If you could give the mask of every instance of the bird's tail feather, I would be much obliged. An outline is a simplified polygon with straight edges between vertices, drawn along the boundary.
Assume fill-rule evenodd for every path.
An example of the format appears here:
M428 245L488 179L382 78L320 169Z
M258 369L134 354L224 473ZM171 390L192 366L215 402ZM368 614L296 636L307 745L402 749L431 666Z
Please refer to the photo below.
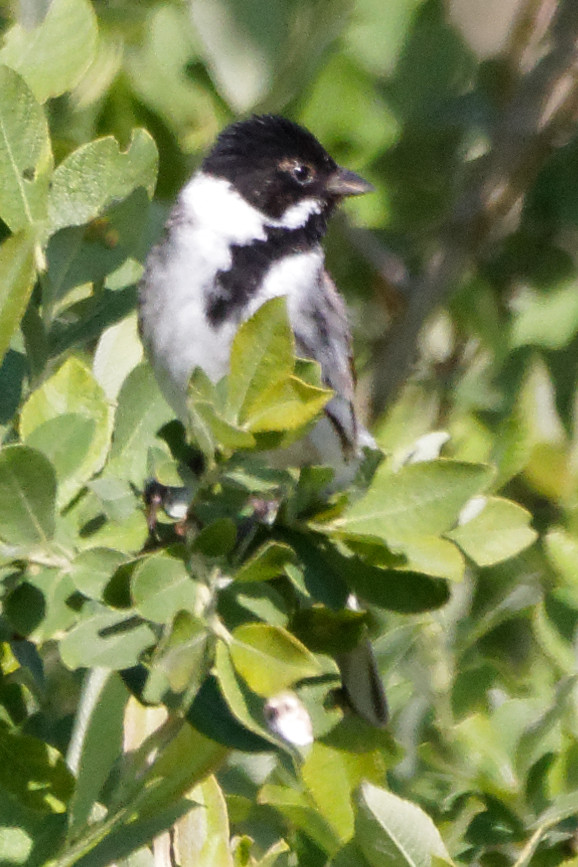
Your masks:
M387 724L389 717L388 704L372 647L369 639L364 639L351 651L338 655L336 659L341 675L343 689L349 703L355 712L372 726L381 728Z

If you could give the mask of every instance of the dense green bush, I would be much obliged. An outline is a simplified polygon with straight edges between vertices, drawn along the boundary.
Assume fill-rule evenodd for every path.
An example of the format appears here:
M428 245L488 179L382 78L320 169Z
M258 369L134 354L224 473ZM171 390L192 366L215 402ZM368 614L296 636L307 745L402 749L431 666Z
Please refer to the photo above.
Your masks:
M577 299L574 251L578 218L576 4L518 0L506 38L495 30L484 48L464 4L414 0L214 0L123 2L28 0L15 17L8 2L0 4L0 423L0 747L0 865L153 865L169 855L180 865L534 865L575 865L578 826L576 636L578 618ZM283 300L269 302L235 337L229 377L216 388L198 371L190 386L190 439L174 420L142 355L135 317L136 287L147 251L160 230L171 199L222 125L241 114L272 109L308 124L336 158L370 178L378 192L349 204L328 238L328 262L352 309L362 400L384 457L369 453L350 490L327 497L328 468L272 470L262 452L293 440L315 420L329 396L314 364L296 358ZM386 731L374 729L338 704L336 655L371 635L391 702L392 720ZM294 748L265 725L264 703L284 689L294 689L312 718L315 743ZM159 511L155 539L150 536L142 492L153 477L166 486L188 486L192 506L186 525ZM191 445L204 454L204 469L190 470ZM364 603L360 612L344 608L352 589Z

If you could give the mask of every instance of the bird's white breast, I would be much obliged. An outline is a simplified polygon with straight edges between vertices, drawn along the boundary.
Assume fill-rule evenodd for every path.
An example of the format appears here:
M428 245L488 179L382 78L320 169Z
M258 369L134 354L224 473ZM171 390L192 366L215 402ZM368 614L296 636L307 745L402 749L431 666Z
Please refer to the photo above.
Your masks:
M293 228L303 224L319 205L314 199L305 200L288 209L279 221L269 220L240 196L226 180L198 172L182 190L162 248L150 257L141 292L141 317L143 336L163 390L179 417L186 419L186 388L194 367L201 366L215 382L227 373L231 343L238 323L227 319L216 328L208 320L205 313L207 299L218 273L230 269L232 262L231 247L266 239L266 226L271 225ZM246 319L268 299L285 295L288 300L288 311L292 321L319 278L324 259L321 247L308 252L293 254L274 261L265 276L260 291L252 298L243 312L242 319Z

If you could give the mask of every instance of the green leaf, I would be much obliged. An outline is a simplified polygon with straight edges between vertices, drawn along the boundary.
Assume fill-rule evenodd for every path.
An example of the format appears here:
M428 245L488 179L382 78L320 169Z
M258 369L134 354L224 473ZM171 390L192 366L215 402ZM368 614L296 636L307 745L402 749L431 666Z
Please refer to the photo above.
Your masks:
M225 746L248 753L261 753L271 748L270 739L265 740L265 734L260 729L258 734L254 729L254 722L250 722L250 729L240 722L240 716L244 719L249 716L249 706L255 710L255 719L262 720L262 710L260 706L256 707L258 700L237 678L226 650L217 647L217 667L220 667L220 676L226 684L227 693L230 699L230 706L225 700L224 694L215 675L209 675L205 680L186 714L186 718L197 730ZM233 714L232 707L238 707L239 713ZM248 702L243 706L243 697L244 693ZM224 660L223 651L227 655Z
M416 613L437 608L446 603L449 597L447 584L423 574L407 570L388 569L372 565L361 557L348 555L320 536L299 537L296 533L290 537L304 565L307 588L315 598L332 608L344 607L348 593L353 590L365 601L389 610L405 613Z
M522 507L506 499L495 497L487 499L481 512L468 521L446 534L476 563L481 566L490 566L514 556L532 544L537 539L537 533L529 525L532 515Z
M7 731L4 726L0 724L0 753L2 757L0 764L0 785L7 791L14 795L22 805L45 812L64 812L73 789L73 778L62 757L54 748L36 738Z
M259 803L271 806L288 821L290 825L302 830L324 853L333 854L340 845L340 835L327 821L306 793L291 787L266 783L259 792Z
M24 353L9 349L0 365L0 425L4 425L10 421L20 404L24 387L29 371L27 360ZM3 321L0 314L0 323ZM2 329L0 325L0 334Z
M521 296L513 322L511 342L513 348L528 345L535 345L550 349L560 349L569 344L578 329L578 300L574 279L568 286L549 287L547 292L536 292L530 293L527 289Z
M360 0L355 17L346 33L348 49L358 60L360 64L380 75L386 76L392 73L396 62L410 34L416 10L424 0L391 0L385 8L379 0Z
M249 449L255 445L255 440L251 433L241 429L222 418L218 413L213 404L203 400L188 399L187 403L188 413L193 432L199 441L198 445L209 455L218 445L227 449Z
M50 313L56 308L64 306L68 300L67 295L73 289L86 283L99 283L126 264L127 282L123 285L129 285L133 276L128 270L132 263L127 263L129 257L142 256L143 238L146 232L149 218L149 198L146 190L139 186L119 203L108 205L98 218L85 225L65 227L56 232L50 239L46 250L47 272L43 279L43 304L47 305ZM141 344L139 360L142 355Z
M76 85L92 61L95 52L97 39L97 22L92 6L87 0L52 0L42 23L30 30L17 23L6 35L4 45L0 53L0 61L18 71L26 81L40 102L58 96L71 89Z
M99 671L100 679L98 694L90 696L91 703L89 719L77 720L76 724L82 727L80 742L75 746L76 752L73 763L77 780L69 811L69 836L72 837L89 819L91 811L114 764L122 752L124 712L129 695L127 688L116 673ZM93 688L95 673L93 672L86 677L85 690ZM82 697L78 711L79 715L87 710Z
M290 376L286 380L276 383L258 395L252 402L244 417L244 423L248 429L255 433L261 432L293 430L312 421L330 399L333 393L329 390L310 385L294 376Z
M148 537L149 532L145 515L141 510L136 509L125 519L105 522L101 527L97 525L94 530L78 538L78 546L85 549L99 547L116 549L133 556L135 552L142 550Z
M15 445L6 447L0 451L0 537L9 545L43 545L51 538L54 532L56 487L54 471L49 461L39 452L26 446Z
M114 460L114 468L136 485L142 486L147 474L147 462L148 450L154 444L158 430L174 416L160 392L149 364L142 364L132 370L121 387L119 394L115 420L114 435L111 451L111 460Z
M143 617L157 623L164 623L171 620L179 610L194 611L197 598L197 586L189 574L183 559L178 556L171 556L163 551L147 557L136 568L131 579L131 590L135 607Z
M336 750L322 743L316 742L308 753L302 767L303 780L319 812L325 819L342 843L351 838L354 830L354 817L351 799L351 788L345 752Z
M107 397L111 400L117 400L121 387L129 375L142 361L143 347L138 335L138 326L136 313L129 315L116 324L104 330L100 337L94 354L93 371L96 379L102 387Z
M216 648L215 669L220 689L228 707L234 718L251 733L258 736L273 745L279 746L279 741L270 734L264 725L263 700L259 698L246 686L244 681L236 672L229 649L223 642L218 642ZM264 744L260 749L265 749Z
M383 867L384 863L396 867L430 867L432 857L436 857L451 865L451 859L439 833L429 816L416 805L366 781L361 786L356 798L356 841L371 867Z
M244 114L258 105L279 108L298 96L313 81L329 47L344 28L348 20L349 5L341 0L334 0L330 5L324 0L303 0L289 5L282 0L271 0L267 6L267 16L263 17L260 5L237 0L227 3L217 3L210 0L193 0L191 11L200 50L218 90L236 114Z
M72 471L69 466L67 476L61 480L58 495L59 505L65 505L76 495L90 478L103 467L109 447L113 420L113 410L100 387L89 370L78 359L69 358L56 373L31 395L22 410L20 427L22 438L26 441L41 426L65 414L77 414L94 425L93 435L89 441L81 460L77 450L79 461ZM53 426L59 424L55 421L43 439L47 451L53 450L54 444L49 446L47 441L53 440ZM75 430L75 449L81 450L80 432Z
M285 380L292 374L294 363L294 339L288 318L285 298L272 298L261 306L252 317L242 324L236 334L232 345L230 359L230 373L228 379L228 406L232 417L244 422L250 414L253 404L264 392Z
M151 197L155 185L158 155L153 139L145 130L138 129L133 132L128 148L122 152L113 136L99 139L82 146L65 159L54 172L49 202L49 214L52 234L63 227L81 225L95 219L108 206L127 197L138 187L144 187Z
M432 576L460 582L463 578L465 569L465 560L459 549L454 544L436 536L424 536L413 538L405 538L397 547L405 555L407 562L403 566L414 572L420 572Z
M127 555L119 551L107 548L97 548L81 552L71 564L70 575L75 586L78 590L89 598L100 599L105 587L118 567L129 561Z
M578 584L578 538L561 527L553 525L544 538L545 550L550 561L567 586L574 589Z
M195 803L193 809L179 820L176 826L177 845L175 854L183 867L194 864L194 867L233 867L233 859L230 848L230 833L226 802L222 792L214 776L210 776L192 790L190 797Z
M551 805L543 812L538 817L531 825L531 829L543 827L549 827L577 814L578 810L578 790L573 792L565 793L557 797Z
M287 607L287 601L275 586L261 581L248 583L234 583L221 592L219 599L223 604L223 615L227 620L230 615L232 625L241 622L259 620L274 626L286 627L288 622ZM232 602L232 612L228 613L226 605Z
M185 722L178 733L160 754L143 777L142 784L138 783L140 794L137 803L140 816L153 815L159 810L174 803L177 798L186 794L194 803L190 793L193 786L203 780L221 764L228 751L221 745L203 735Z
M67 326L59 328L50 334L49 348L51 356L56 356L72 348L81 346L100 337L104 329L128 315L133 313L137 297L136 286L131 285L124 289L113 290L105 289L92 297L91 302L81 318Z
M351 841L350 841L336 853L335 857L328 862L328 867L369 867L368 863L353 838Z
M35 237L31 232L22 231L8 238L0 247L0 363L9 348L11 339L23 316L33 289L36 277L35 252ZM0 176L2 171L1 158L0 153ZM0 178L0 198L2 193Z
M236 669L253 691L264 697L271 697L305 677L314 676L320 673L318 664L311 653L295 638L284 629L263 623L249 623L238 627L233 632L233 640L230 647L231 658Z
M264 31L257 15L247 14L248 7L239 3L217 5L207 0L193 0L191 7L194 24L201 41L200 45L207 60L220 90L237 112L245 112L266 95L271 85L277 55L272 53L273 45L278 52L282 47L285 34L285 16L278 0L273 0L268 9L267 27Z
M541 757L548 753L560 752L560 725L566 715L568 707L572 705L576 689L577 675L560 679L554 697L549 707L545 708L543 714L532 721L522 734L516 746L516 770L519 776L525 779L529 770Z
M284 840L280 840L271 845L263 857L257 862L256 867L281 867L285 864L290 852L290 847ZM243 867L245 866L240 864L239 867Z
M197 536L194 539L191 546L191 550L199 552L205 556L210 558L223 556L231 552L235 546L237 539L237 529L235 523L229 518L219 518L201 529Z
M43 453L53 465L59 485L59 505L63 505L66 500L68 483L75 487L74 479L81 470L82 464L86 460L95 432L95 424L93 420L77 413L65 413L59 416L49 419L36 427L26 438L27 445Z
M98 499L105 514L111 522L121 522L129 519L142 504L127 480L106 474L90 481L88 486ZM109 462L107 470L112 466ZM142 477L140 482L142 486Z
M49 183L53 163L47 122L43 111L26 84L18 74L6 67L0 65L0 216L13 232L46 219Z
M143 866L142 854L147 852L149 842L160 837L191 809L193 802L186 797L176 799L165 807L149 813L142 819L132 813L122 816L122 808L119 812L125 821L117 822L103 833L102 825L91 826L88 833L92 838L89 843L90 851L78 858L73 851L82 843L72 846L72 860L81 867L109 867L113 864L123 863L127 867L151 867L150 859L146 858ZM62 864L62 851L50 867ZM63 856L70 859L70 848Z
M148 625L140 622L125 611L118 612L90 603L83 611L82 620L60 641L60 654L65 665L71 669L101 666L119 670L133 666L139 662L140 654L148 647L155 643L156 636Z
M269 540L255 552L239 569L235 577L235 581L240 583L245 582L265 581L283 575L286 564L295 562L295 554L291 547L285 544Z
M208 145L214 130L204 128L201 120L205 111L212 111L212 97L198 75L192 76L184 74L189 63L197 61L196 36L191 25L189 7L178 4L155 4L146 8L146 26L141 31L139 40L131 43L131 50L124 59L124 67L130 78L130 83L140 101L161 118L166 126L174 135L181 149L175 156L169 169L171 180L182 180L181 172L185 169L184 152Z
M210 636L204 623L186 611L179 611L175 617L169 634L158 645L150 664L150 672L143 695L144 699L153 703L159 703L165 697L165 693L169 690L176 694L187 691L188 701L195 694L206 675L210 663L208 652L210 645Z
M455 745L463 767L469 768L473 750L477 757L475 769L476 783L484 789L502 799L516 790L518 783L515 764L517 747L524 734L534 724L541 709L536 700L512 699L505 701L494 710L490 716L485 712L477 712L469 715L454 727Z
M347 609L337 612L317 605L297 612L292 619L291 624L292 631L312 652L333 655L353 650L359 643L366 632L367 614Z
M5 610L14 629L22 634L26 635L39 644L54 638L59 637L77 621L78 613L67 603L74 592L74 586L70 577L66 571L46 567L33 569L26 575L26 581L16 587L6 601Z
M395 475L386 467L378 470L369 493L350 507L344 517L335 521L336 528L351 534L375 535L391 543L409 536L436 535L449 531L456 522L460 511L469 499L483 490L492 479L493 469L484 465L439 459L435 461L413 464L404 467Z

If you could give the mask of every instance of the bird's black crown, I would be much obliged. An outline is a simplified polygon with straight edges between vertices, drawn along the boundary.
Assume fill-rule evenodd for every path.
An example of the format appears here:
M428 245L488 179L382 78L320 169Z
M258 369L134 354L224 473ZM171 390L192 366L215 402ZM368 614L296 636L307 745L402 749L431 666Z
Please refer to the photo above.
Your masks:
M309 130L281 116L261 115L234 123L221 132L213 148L202 163L202 170L209 174L227 179L246 200L270 217L279 218L287 208L305 198L316 198L330 209L332 200L325 187L327 180L339 167Z

